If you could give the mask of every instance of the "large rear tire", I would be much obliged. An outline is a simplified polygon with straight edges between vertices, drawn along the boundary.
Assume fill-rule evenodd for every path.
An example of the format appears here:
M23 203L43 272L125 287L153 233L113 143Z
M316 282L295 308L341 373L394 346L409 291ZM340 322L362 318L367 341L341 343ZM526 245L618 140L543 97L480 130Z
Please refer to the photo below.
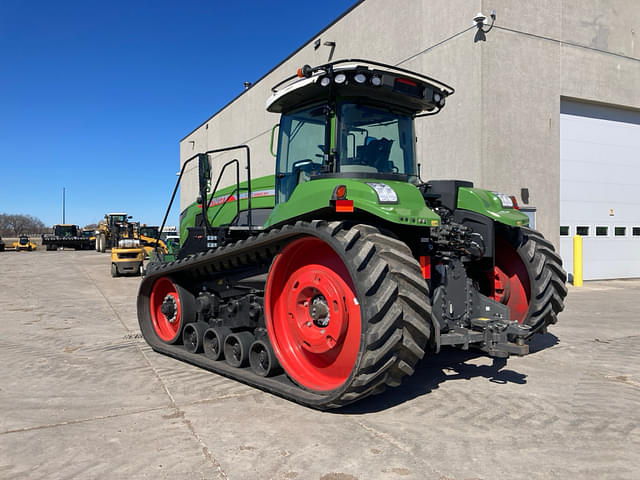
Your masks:
M411 375L417 362L423 357L432 329L428 287L421 275L420 267L404 243L384 235L372 227L360 224L345 231L340 223L313 222L314 231L291 242L274 258L267 281L265 296L265 315L268 334L277 359L291 379L303 388L328 398L319 408L332 408L350 403L370 394L382 392L387 386L398 386L405 375Z
M106 237L104 233L102 233L97 236L96 241L96 247L97 251L101 253L105 253L106 249Z
M492 298L510 307L511 318L531 327L531 334L542 331L549 325L557 323L557 314L564 309L564 299L567 294L566 280L568 276L562 267L562 261L551 243L535 230L525 227L517 229L499 229L496 233L496 260L493 275L493 291Z

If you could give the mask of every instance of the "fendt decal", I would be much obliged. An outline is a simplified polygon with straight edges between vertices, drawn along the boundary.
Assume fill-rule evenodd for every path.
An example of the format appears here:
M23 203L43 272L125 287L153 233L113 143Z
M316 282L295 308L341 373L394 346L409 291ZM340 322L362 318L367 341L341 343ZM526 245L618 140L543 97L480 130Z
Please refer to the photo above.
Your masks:
M225 203L237 201L238 199L238 195L230 194L216 197L211 199L209 203L209 207L213 207L221 205ZM251 198L259 198L264 197L275 196L275 189L267 189L265 190L260 190L252 192ZM248 193L240 193L239 198L241 200L246 200L248 197ZM201 204L198 208L202 208Z

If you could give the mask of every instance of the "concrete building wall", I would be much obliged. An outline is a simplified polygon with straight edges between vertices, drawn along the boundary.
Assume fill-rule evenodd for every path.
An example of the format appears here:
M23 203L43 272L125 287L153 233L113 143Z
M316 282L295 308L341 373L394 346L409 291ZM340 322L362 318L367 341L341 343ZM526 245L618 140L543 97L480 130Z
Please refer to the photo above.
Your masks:
M528 206L537 208L537 228L557 245L559 218L559 129L560 99L564 97L640 109L640 60L636 41L640 27L640 11L635 0L541 0L534 2L515 2L511 0L395 0L365 0L320 34L181 141L181 163L193 154L207 149L239 143L248 143L252 150L252 167L254 176L273 173L273 159L268 152L271 127L278 121L278 116L265 112L264 105L272 86L304 64L318 64L327 61L330 47L313 48L313 40L337 42L333 58L368 58L422 72L453 86L456 91L441 114L417 120L418 152L423 178L459 178L473 181L479 186L515 194L522 204L521 189L529 189ZM472 29L420 55L407 59L471 26L473 17L479 10L487 14L492 8L497 10L496 27L481 41ZM181 189L181 209L185 208L197 196L195 175L191 175ZM230 156L221 156L214 161L219 165Z
M483 2L483 12L495 7L498 13L497 28L490 32L480 47L483 51L482 66L483 154L481 184L485 187L516 193L522 204L521 188L529 188L529 205L537 208L537 228L557 244L559 219L560 145L559 125L560 99L566 97L632 108L640 108L640 63L635 38L640 29L640 8L634 0L584 1L579 0L520 2L490 0Z

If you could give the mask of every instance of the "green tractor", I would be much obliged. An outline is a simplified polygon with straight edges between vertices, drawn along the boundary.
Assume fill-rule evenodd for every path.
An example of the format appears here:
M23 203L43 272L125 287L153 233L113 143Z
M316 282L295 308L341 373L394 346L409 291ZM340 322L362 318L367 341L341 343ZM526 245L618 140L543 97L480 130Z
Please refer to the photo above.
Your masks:
M315 67L306 66L274 87L266 110L280 114L274 175L251 179L250 151L246 145L216 149L196 155L184 163L172 200L188 163L198 161L200 176L198 200L181 213L181 248L174 261L151 262L140 286L137 305L140 329L152 349L318 409L337 408L398 385L425 355L438 353L443 345L477 349L495 357L527 354L529 338L556 322L566 294L566 273L550 242L528 227L528 217L519 211L514 197L477 188L470 182L455 180L422 181L416 156L414 118L438 113L454 90L442 82L407 70L367 60L342 60ZM241 182L239 160L225 163L212 190L209 155L238 150L246 152L247 181ZM236 184L218 190L218 185L227 166L236 170Z

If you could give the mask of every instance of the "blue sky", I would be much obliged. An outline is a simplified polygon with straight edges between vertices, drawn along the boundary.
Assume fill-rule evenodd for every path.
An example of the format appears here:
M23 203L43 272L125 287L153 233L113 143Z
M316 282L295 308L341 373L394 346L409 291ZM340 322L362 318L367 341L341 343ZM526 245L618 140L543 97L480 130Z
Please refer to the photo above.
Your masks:
M125 211L143 223L160 224L179 168L179 140L240 93L246 80L255 81L354 4L356 0L326 0L318 3L297 0L191 1L0 0L0 213L31 214L49 225L62 222L62 189L66 188L66 222L84 225L97 222L107 211ZM177 223L178 208L173 209L170 223Z

